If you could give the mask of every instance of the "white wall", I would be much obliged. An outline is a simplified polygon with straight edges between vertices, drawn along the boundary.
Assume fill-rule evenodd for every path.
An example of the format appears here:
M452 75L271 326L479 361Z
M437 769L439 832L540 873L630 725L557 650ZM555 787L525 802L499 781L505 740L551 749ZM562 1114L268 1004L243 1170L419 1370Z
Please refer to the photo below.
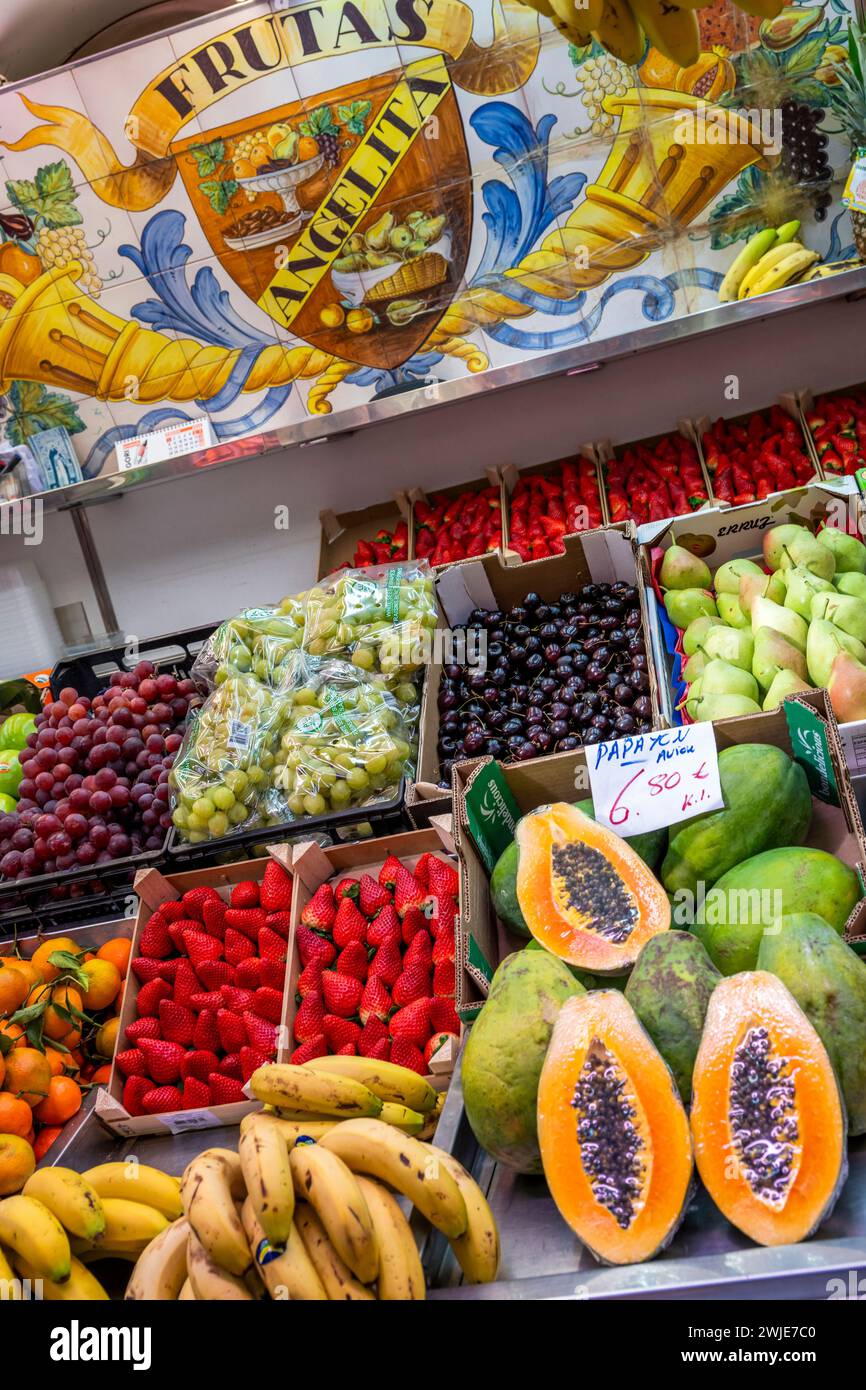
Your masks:
M706 335L625 359L587 374L537 381L469 402L428 410L327 443L242 463L184 481L141 490L89 509L91 524L122 630L142 638L219 619L242 607L271 600L306 586L316 574L320 509L350 510L384 499L394 490L419 485L429 489L480 477L486 465L528 465L574 452L583 441L609 436L622 442L671 428L681 415L730 414L768 404L777 393L809 385L818 391L866 378L866 309L841 301ZM36 563L54 605L83 601L94 632L101 631L99 613L68 515L47 514L42 547L25 547L18 538L0 537L0 561L23 552ZM274 530L274 507L290 507L290 531ZM738 376L740 399L735 408L724 396L726 377Z

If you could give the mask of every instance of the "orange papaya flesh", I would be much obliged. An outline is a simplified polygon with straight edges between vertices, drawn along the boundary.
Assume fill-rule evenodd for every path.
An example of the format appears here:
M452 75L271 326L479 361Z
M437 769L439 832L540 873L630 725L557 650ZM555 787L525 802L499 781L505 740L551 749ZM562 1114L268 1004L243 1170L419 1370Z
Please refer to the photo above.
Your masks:
M711 997L693 1076L691 1123L698 1172L710 1196L725 1217L751 1239L765 1246L797 1243L812 1234L830 1213L847 1175L846 1116L833 1068L817 1033L784 984L766 971L739 973L720 982Z
M559 1012L540 1078L537 1108L538 1135L545 1177L560 1214L595 1258L613 1266L649 1260L670 1242L685 1212L692 1184L693 1158L688 1121L671 1073L622 993L603 989L567 1000Z
M669 899L650 869L629 844L572 805L562 802L533 811L520 820L515 834L519 852L516 885L518 903L529 931L539 944L568 963L595 974L620 974L630 970L647 939L670 928L671 912Z

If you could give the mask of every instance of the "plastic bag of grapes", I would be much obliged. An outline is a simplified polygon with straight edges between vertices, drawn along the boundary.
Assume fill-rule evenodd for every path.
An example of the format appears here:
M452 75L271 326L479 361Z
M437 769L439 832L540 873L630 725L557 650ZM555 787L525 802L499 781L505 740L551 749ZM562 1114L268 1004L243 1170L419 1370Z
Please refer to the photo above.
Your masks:
M395 798L403 776L413 776L417 744L403 717L401 705L382 683L366 679L358 668L343 660L310 660L295 667L297 677L304 680L284 697L292 705L280 737L272 779L272 789L265 797L266 814L272 822L322 815Z
M261 682L278 690L287 679L286 664L301 645L304 622L304 595L286 597L279 606L271 605L246 610L221 624L202 647L193 666L192 677L202 688L213 689L232 677L251 673Z
M242 828L249 829L262 822L272 769L275 765L281 732L291 712L290 702L251 675L228 676L206 700L189 727L169 778L172 790L172 821L182 838L193 844L217 838Z
M311 657L343 655L362 672L379 673L389 677L404 677L420 671L430 661L433 633L438 623L433 579L426 561L338 571L306 594L303 650Z

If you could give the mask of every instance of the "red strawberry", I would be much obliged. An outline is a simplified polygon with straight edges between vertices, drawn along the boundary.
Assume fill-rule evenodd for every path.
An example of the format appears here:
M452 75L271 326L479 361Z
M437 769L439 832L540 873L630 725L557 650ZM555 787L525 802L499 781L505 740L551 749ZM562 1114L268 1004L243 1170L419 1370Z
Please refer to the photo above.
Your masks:
M139 939L139 952L141 956L152 959L163 959L172 954L174 949L171 937L165 923L158 915L154 913L144 926Z
M141 1037L157 1038L161 1036L161 1030L157 1017L150 1016L136 1019L128 1025L125 1031L125 1042L135 1044Z
M360 941L352 941L341 952L337 958L335 967L338 973L353 975L362 982L366 979L368 971L368 962L366 949Z
M444 930L453 930L456 922L457 910L454 900L449 896L432 893L432 911L429 921L429 925L434 937L438 937Z
M423 931L416 934L404 954L403 961L404 969L416 966L421 966L428 971L432 968L432 942L427 932Z
M429 922L420 908L410 907L403 918L401 930L402 940L408 947L419 933L429 934Z
M226 960L206 960L196 967L196 972L202 985L209 991L220 989L223 984L235 984L235 966Z
M187 891L183 895L181 901L188 915L199 922L203 922L203 907L206 902L222 901L215 889L209 886L202 886Z
M201 924L189 918L184 917L172 922L168 927L168 933L173 945L173 949L178 952L184 953L183 932L188 929L198 929Z
M225 1055L216 1068L216 1070L220 1075L225 1076L232 1077L240 1081L242 1080L242 1071L239 1053L231 1053Z
M208 1049L192 1049L185 1054L180 1066L180 1075L184 1080L191 1076L200 1080L206 1080L210 1072L217 1069L220 1060L215 1051Z
M459 880L457 872L453 865L436 856L431 856L428 868L428 885L431 893L453 898L458 897L459 887Z
M222 1006L236 1013L242 1013L244 1009L251 1008L254 997L254 992L250 990L231 985L223 985L220 991Z
M260 985L278 989L282 992L284 986L286 970L286 962L270 959L266 959L259 962L259 971Z
M429 873L430 863L434 857L430 852L425 852L418 860L412 872L419 883L425 888L429 888Z
M280 863L273 859L268 860L261 886L261 906L268 912L283 911L290 908L292 900L293 880Z
M397 875L402 868L401 861L392 854L389 854L379 872L378 878L379 884L393 890L396 883Z
M225 959L232 965L239 965L243 960L255 956L256 950L255 944L244 934L227 926L224 944Z
M214 1105L233 1104L239 1102L245 1102L248 1098L244 1092L241 1081L232 1077L223 1076L216 1072L211 1074L208 1080L210 1095L210 1103Z
M177 920L186 916L186 911L180 899L166 901L161 904L158 911L166 923L168 925Z
M133 972L140 982L145 983L160 977L160 960L153 958L141 956L132 959L131 966Z
M459 1044L459 1038L457 1034L445 1031L437 1031L431 1037L425 1046L423 1056L428 1068L431 1058L444 1046L450 1041Z
M321 991L321 981L323 966L320 961L312 960L300 973L297 985L297 992L301 999L305 998L311 991Z
M227 930L231 928L242 933L254 942L258 941L261 929L266 923L266 912L261 908L249 908L243 909L231 907L226 910L225 919Z
M308 928L299 925L296 935L297 948L302 965L307 966L311 960L318 960L325 966L330 965L336 957L336 949L332 943L324 939Z
M401 865L396 877L394 889L394 905L398 914L402 918L410 907L421 907L426 899L426 892L410 872Z
M456 957L456 946L455 935L453 927L445 927L438 933L433 948L432 959L435 966L443 961L454 961Z
M357 1055L357 1050L354 1044L348 1043L337 1050L335 1055L347 1055L352 1056Z
M383 1038L374 1046L369 1055L373 1059L380 1061L389 1061L391 1054L392 1046L389 1038Z
M316 1058L328 1055L328 1046L324 1033L319 1033L306 1041L293 1051L290 1058L291 1063L295 1065L301 1065Z
M348 1043L356 1047L362 1031L360 1025L344 1017L325 1013L323 1024L325 1035L332 1052L336 1053Z
M161 1000L171 997L171 986L164 980L160 978L151 981L143 985L139 990L136 1002L136 1009L139 1017L156 1016L158 1012L158 1005Z
M258 884L249 880L238 882L233 886L230 896L230 907L239 909L256 908L260 905L260 893Z
M236 966L236 979L239 986L252 990L258 988L261 983L261 969L262 963L258 957L246 957Z
M427 1067L423 1054L417 1045L405 1037L395 1038L391 1046L390 1059L393 1064L404 1067L423 1075L427 1074Z
M353 940L365 942L367 933L367 922L352 900L348 898L342 901L338 910L333 926L332 934L334 943L338 948L343 948Z
M305 1042L321 1033L325 1011L323 1001L323 995L316 990L306 995L296 1013L294 1023L294 1035L298 1042Z
M390 892L365 872L360 879L359 888L359 904L361 912L368 918L374 918L376 913L391 902Z
M259 954L262 958L280 962L285 962L287 958L287 944L281 937L266 926L263 926L259 934L258 943Z
M453 1000L441 997L430 1000L429 1015L432 1027L438 1031L444 1031L460 1034L460 1021L455 1009Z
M378 915L372 924L368 927L366 939L369 946L380 946L390 939L399 943L401 930L400 920L393 906L389 903Z
M173 999L176 1004L190 1007L192 996L200 991L200 983L191 963L187 960L182 959L178 961L174 979Z
M361 1032L357 1044L357 1048L359 1055L370 1057L375 1046L383 1039L387 1040L389 1035L385 1023L374 1015L370 1015Z
M152 1083L150 1079L142 1076L133 1075L129 1077L125 1082L122 1095L122 1104L128 1115L136 1117L143 1115L145 1112L142 1105L143 1096L151 1091Z
M376 976L382 979L387 986L392 987L402 972L402 959L399 947L394 941L389 941L379 947L370 963L368 978Z
M288 940L291 924L291 913L287 911L277 911L268 914L266 921L266 926L285 940Z
M435 965L433 973L433 995L453 998L456 988L456 980L455 963L451 961L441 961Z
M142 1111L147 1114L157 1114L177 1111L183 1108L183 1098L179 1089L171 1085L164 1085L157 1088L153 1088L141 1097Z
M159 1018L163 1039L169 1042L177 1043L184 1047L192 1045L196 1017L193 1010L172 1000L162 1000L159 1005Z
M336 885L334 889L334 897L337 905L346 898L357 899L359 892L359 885L358 880L353 877L349 876L341 879Z
M240 1051L241 1074L243 1082L248 1081L254 1072L270 1061L270 1057L262 1052L250 1047L243 1047Z
M429 1037L431 1031L430 1012L430 999L425 997L416 1000L401 1009L390 1018L389 1029L392 1039L404 1038L419 1047L423 1047Z
M393 1003L401 1008L416 1001L429 997L430 983L429 971L422 965L412 965L404 969L395 983L392 993Z
M333 924L336 914L336 907L333 890L330 883L323 883L315 892L309 901L301 911L300 920L306 926L320 930L328 930Z
M208 934L223 940L225 933L225 923L226 905L220 900L215 902L209 900L203 904L203 923Z
M281 1019L283 995L281 991L267 987L261 987L255 991L251 1005L252 1011L259 1017L268 1021L273 1024L279 1024Z
M171 959L165 960L159 962L159 977L170 984L174 982L181 962L180 958L176 957Z
M145 1076L149 1074L147 1060L143 1052L137 1046L124 1051L118 1052L115 1057L116 1064L122 1073L126 1076L140 1075Z
M210 1102L210 1092L206 1079L200 1079L190 1075L184 1082L182 1096L183 1109L188 1110L206 1108Z
M344 1017L348 1017L356 1013L363 993L362 983L353 976L339 974L335 971L325 971L322 978L325 1006L328 1012Z
M179 1077L181 1061L185 1053L185 1049L177 1043L160 1039L141 1039L138 1045L146 1057L150 1076L157 1084L171 1083Z
M187 929L183 932L183 940L186 952L196 969L205 961L222 958L224 952L223 945L219 940L202 931Z
M387 1019L392 1009L392 1001L384 982L380 977L374 975L369 978L365 986L359 1007L359 1013L362 1023L366 1023L372 1018L383 1020Z
M220 990L214 990L205 992L198 992L190 998L189 1005L196 1014L206 1009L214 1011L224 1006L224 1002Z
M229 1053L239 1051L240 1047L248 1041L242 1018L227 1009L219 1009L216 1015L217 1026L222 1050Z
M221 1048L220 1034L218 1029L216 1011L209 1009L204 1009L197 1017L193 1040L193 1044L196 1049L215 1051Z

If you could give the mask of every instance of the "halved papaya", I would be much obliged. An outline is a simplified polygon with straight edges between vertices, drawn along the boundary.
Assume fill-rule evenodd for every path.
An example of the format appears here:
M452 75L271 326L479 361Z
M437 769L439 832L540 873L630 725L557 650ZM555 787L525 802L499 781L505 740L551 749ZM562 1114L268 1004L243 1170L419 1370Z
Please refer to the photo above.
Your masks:
M572 805L561 802L531 812L519 821L516 832L518 859L516 889L519 906L531 934L543 947L567 962L596 974L621 974L630 969L648 938L670 927L671 911L669 899L650 869L629 844Z
M539 1142L546 1181L561 1215L595 1257L606 1264L631 1264L651 1259L671 1240L682 1218L690 1192L693 1163L689 1124L672 1075L623 994L615 990L600 990L566 1000L558 1015L540 1078L537 1114Z
M818 1034L782 981L766 971L737 973L718 984L711 997L693 1076L691 1124L698 1170L709 1195L728 1220L751 1239L766 1246L798 1243L813 1233L830 1212L847 1176L846 1117L833 1068Z

